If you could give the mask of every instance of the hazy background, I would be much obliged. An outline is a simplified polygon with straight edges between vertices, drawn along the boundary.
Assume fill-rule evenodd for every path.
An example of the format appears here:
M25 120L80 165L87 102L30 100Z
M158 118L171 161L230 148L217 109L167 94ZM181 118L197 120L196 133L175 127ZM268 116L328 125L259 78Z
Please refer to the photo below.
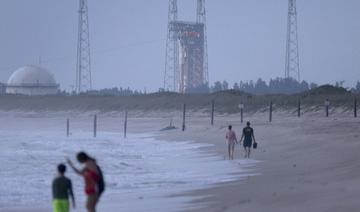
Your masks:
M162 86L165 60L165 45L167 25L168 0L89 0L89 13L92 62L93 88L101 88L118 86L150 91L155 91ZM284 77L285 49L288 0L206 0L210 83L219 80L228 80L231 86L235 81L262 78L267 81L271 78ZM21 66L29 64L39 64L39 56L42 61L41 65L49 69L55 76L62 89L70 90L75 80L78 13L78 0L0 0L0 82L6 82L12 72ZM344 80L346 86L354 86L360 75L360 1L355 0L313 0L297 0L301 78L319 84ZM185 20L195 20L196 0L178 0L179 18Z

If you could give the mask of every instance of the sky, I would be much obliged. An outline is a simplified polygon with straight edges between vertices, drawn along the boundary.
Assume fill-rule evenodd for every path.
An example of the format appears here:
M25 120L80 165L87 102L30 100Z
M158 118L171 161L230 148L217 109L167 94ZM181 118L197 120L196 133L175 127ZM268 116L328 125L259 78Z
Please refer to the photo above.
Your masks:
M156 91L163 85L165 61L165 49L167 25L168 0L88 0L90 29L93 88L128 87L139 90ZM288 0L206 0L209 71L210 83L226 80L231 84L241 81L255 80L260 77L267 81L273 78L284 76L287 14ZM78 0L0 0L0 82L6 82L12 73L18 68L25 65L41 65L52 72L63 90L71 90L75 83L78 13ZM360 77L360 0L297 0L300 65L301 79L321 84L345 80L345 86L354 86ZM196 0L178 0L179 20L195 21L196 13Z

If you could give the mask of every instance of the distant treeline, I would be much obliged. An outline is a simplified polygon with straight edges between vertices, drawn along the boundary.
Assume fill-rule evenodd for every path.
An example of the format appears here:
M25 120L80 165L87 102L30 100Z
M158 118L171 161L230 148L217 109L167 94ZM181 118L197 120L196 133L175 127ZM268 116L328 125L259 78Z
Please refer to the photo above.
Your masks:
M298 82L297 80L290 78L281 78L271 79L268 83L260 78L255 82L252 80L244 82L243 80L238 83L234 83L231 87L227 81L217 81L211 86L205 85L195 88L188 88L187 93L213 93L221 91L232 90L236 90L248 93L257 95L268 94L294 94L304 92L318 87L317 83L310 83L306 81ZM146 91L134 90L127 88L119 88L116 87L112 88L108 88L97 90L88 91L80 95L92 95L115 96L124 96L143 95L147 94ZM354 88L347 89L354 93L360 93L360 82L357 82ZM335 83L334 87L344 87L344 81L340 81ZM159 89L159 92L164 92L164 89ZM69 95L69 94L63 91L62 94Z
M292 78L281 78L271 79L268 83L260 78L255 82L252 80L244 82L245 81L236 82L231 87L227 81L216 81L209 89L208 87L208 92L215 92L224 91L232 89L233 90L237 90L252 94L258 95L265 94L292 94L299 93L313 89L319 86L315 83L310 83L306 81L299 82ZM358 81L354 88L348 88L351 92L356 93L360 93L360 82ZM344 81L340 81L335 83L334 87L340 87L344 88ZM199 87L201 88L197 90L192 88L192 91L197 91L201 92L204 91L204 87Z
M98 90L93 90L82 93L79 95L94 95L113 96L131 96L142 95L146 94L146 91L133 90L129 88L125 88L119 87L120 88L114 87L112 88L106 88Z
M246 82L241 81L238 83L234 83L234 85L230 88L228 83L225 81L221 82L217 80L211 88L211 92L216 92L230 89L237 90L253 94L291 94L303 92L318 87L318 85L314 83L309 83L305 81L299 82L292 78L281 78L271 79L268 83L260 78L255 82L251 80Z
M266 94L294 94L304 92L318 87L318 85L314 83L310 83L306 81L298 82L297 80L290 78L281 78L271 79L268 83L260 78L256 82L252 80L244 82L245 81L236 82L231 87L227 81L217 81L211 86L207 85L203 85L198 87L188 88L186 93L213 93L221 91L231 90L235 90L257 95ZM80 94L81 95L90 95L113 96L131 96L144 95L148 93L146 91L136 90L130 88L114 87L112 88L107 88L96 90L87 91ZM346 89L354 93L360 93L360 81L358 81L356 85L352 88L348 88ZM340 81L335 83L334 87L344 87L344 81ZM5 94L5 85L0 83L0 94ZM76 92L70 93L64 91L60 91L59 94L62 95L76 95ZM159 89L159 92L164 92L164 89Z

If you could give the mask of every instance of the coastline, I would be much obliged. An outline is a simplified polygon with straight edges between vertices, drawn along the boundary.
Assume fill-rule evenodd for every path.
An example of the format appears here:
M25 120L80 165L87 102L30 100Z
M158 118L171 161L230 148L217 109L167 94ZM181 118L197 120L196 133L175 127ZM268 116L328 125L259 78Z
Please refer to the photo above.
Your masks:
M82 145L89 145L94 146L96 143L105 144L104 142L110 142L109 133L114 136L115 140L108 144L114 143L116 148L119 143L123 150L125 144L133 146L133 138L146 139L138 144L142 145L151 144L149 141L153 139L154 134L141 134L145 132L154 131L153 118L147 119L147 123L143 123L144 118L136 118L132 123L139 121L144 125L135 129L136 132L130 132L129 137L129 142L126 142L121 139L116 139L122 136L119 132L114 133L114 119L110 116L105 116L101 115L99 120L101 124L101 130L98 134L98 138L92 138L92 133L86 130L88 126L84 120L88 118L88 115L76 117L79 123L72 123L73 134L68 139L57 129L64 127L60 124L64 118L46 114L30 114L26 113L24 114L18 114L14 118L10 113L8 117L1 116L2 133L4 137L1 144L5 145L10 144L10 150L19 144L28 146L31 153L33 149L44 151L51 146L51 143L57 140L59 149L58 154L62 155L67 152L73 152ZM186 177L173 183L187 181L192 182L189 184L185 184L177 189L168 190L164 186L160 190L141 195L134 193L123 196L124 194L109 195L100 202L99 210L104 211L111 211L117 208L121 208L127 211L140 211L135 209L139 209L140 205L146 204L151 208L159 208L159 211L177 211L182 209L183 207L188 209L187 205L179 204L179 199L182 203L190 201L192 197L188 196L180 196L179 194L195 188L202 188L211 186L213 182L228 181L228 178L233 180L234 178L231 173L227 178L226 174L232 172L231 166L227 161L223 161L220 157L209 153L203 149L206 144L197 144L191 141L186 141L175 143L168 139L163 139L163 144L155 140L161 148L158 151L165 148L173 149L165 154L176 152L174 156L168 158L179 158L178 165L181 171L183 168L185 172L177 173L181 176ZM48 207L45 202L45 208L38 209L34 207L42 207L43 203L38 205L34 205L29 207L13 208L10 204L8 209L5 204L1 207L0 211L9 211L13 212L26 211L51 211L50 201ZM53 157L49 157L50 167L48 161L46 167L46 172L38 172L41 173L52 173L51 168L53 163L55 162ZM51 176L39 175L33 179L46 178L46 181L50 180ZM181 151L177 152L173 150L189 149L189 151L185 152L185 157L181 157ZM73 211L83 211L82 200L78 204L78 209ZM75 179L77 185L79 185L79 179L72 174L74 173L69 173L70 177ZM165 184L170 180L165 175L165 178L158 179ZM186 164L193 165L191 169L186 168ZM195 176L194 181L189 181L190 176ZM5 160L8 156L9 152L4 152ZM105 145L99 153L99 157L101 152L105 151ZM201 176L204 176L207 182L201 180ZM157 205L163 202L166 203L172 202L172 204L165 204ZM198 151L198 155L188 153ZM155 154L162 154L153 152L155 158L159 157ZM14 138L19 142L10 142ZM224 164L226 168L221 168L220 164ZM165 206L172 210L164 210L164 206ZM208 179L204 173L210 174ZM200 164L197 169L195 164ZM35 156L36 160L42 160ZM110 166L107 162L104 166ZM194 168L205 172L200 171L195 171ZM81 123L81 128L77 125ZM10 163L8 167L13 167ZM89 140L91 143L84 142ZM15 134L17 137L11 137ZM110 155L113 155L113 149ZM78 139L82 139L74 143ZM19 154L17 150L15 154ZM12 176L8 174L4 176ZM216 174L220 174L218 178ZM187 175L188 170L190 175ZM106 127L104 123L108 124ZM29 143L26 141L33 141ZM209 166L211 163L213 167ZM155 167L155 170L159 169ZM189 163L183 162L188 161ZM28 136L26 140L26 135ZM100 157L100 162L102 157ZM191 163L192 161L196 163Z
M360 121L350 116L339 113L328 118L323 117L321 113L314 113L298 118L289 112L279 113L275 113L272 124L268 122L266 113L257 113L244 119L252 122L259 147L250 158L261 161L255 167L255 172L260 172L260 175L254 176L228 183L216 184L210 188L187 192L174 195L189 197L194 200L188 202L190 206L197 206L192 209L186 209L186 211L273 211L322 211L326 212L349 211L358 211L360 204L357 199L360 194L357 181L360 176L359 168L360 158L357 153L360 146ZM158 132L168 124L170 119L176 115L180 117L179 112L171 113L155 113L150 117L132 115L129 120L129 133L160 132L154 137L161 140L176 141L183 141L187 140L214 145L209 147L205 147L204 151L226 157L226 149L224 135L228 124L232 124L239 138L242 126L239 122L238 114L226 115L228 114L217 115L214 126L210 125L208 114L194 112L187 116L187 127L185 132L178 130ZM114 131L122 131L122 121L118 113L111 114L104 114L99 116L99 130ZM91 113L78 117L82 121L72 123L75 127L79 127L79 123L89 119L89 123L82 128L91 129ZM236 156L235 160L243 159L238 145L235 151ZM178 128L181 124L181 118L174 118L173 122ZM40 121L34 123L34 128L47 126ZM54 118L54 122L63 124L63 119ZM36 211L41 212L42 210L32 209L27 211ZM107 208L106 204L100 208ZM32 114L32 118L37 116Z

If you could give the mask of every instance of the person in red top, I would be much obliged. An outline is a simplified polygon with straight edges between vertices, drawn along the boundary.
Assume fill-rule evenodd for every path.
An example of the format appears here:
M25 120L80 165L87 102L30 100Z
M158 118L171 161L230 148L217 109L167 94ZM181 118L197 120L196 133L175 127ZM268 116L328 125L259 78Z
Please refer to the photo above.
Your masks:
M102 173L99 167L96 162L96 160L87 155L85 152L79 152L77 155L77 159L80 163L84 164L84 168L81 170L77 169L73 164L71 160L67 159L67 161L71 168L78 174L84 177L85 185L85 192L87 196L87 198L86 207L88 212L96 212L96 206L100 197L100 196L104 189L104 185Z
M225 137L226 138L226 142L228 146L228 151L229 159L233 160L234 158L234 151L235 145L237 142L236 134L235 133L232 129L232 127L230 124L228 127L228 130Z

